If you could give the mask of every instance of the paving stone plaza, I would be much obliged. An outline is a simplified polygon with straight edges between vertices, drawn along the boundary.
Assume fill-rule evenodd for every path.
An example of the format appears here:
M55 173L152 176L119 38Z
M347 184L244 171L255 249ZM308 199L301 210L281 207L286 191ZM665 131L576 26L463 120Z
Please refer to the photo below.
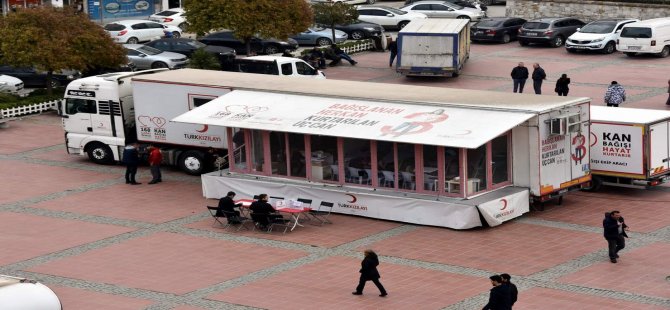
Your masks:
M139 186L124 185L123 166L101 166L65 152L60 118L53 112L12 121L9 127L0 131L0 274L28 277L48 285L59 295L65 310L94 309L480 309L487 302L491 274L509 273L521 291L515 309L670 309L670 186L645 190L607 187L598 193L576 192L566 196L561 206L549 203L544 211L534 211L498 227L460 231L333 214L332 225L300 227L288 234L225 230L215 227L205 206L217 203L203 198L199 179L170 168L163 168L163 184L146 185L150 178L148 167L140 167ZM511 45L473 44L471 57L462 76L452 79L410 79L397 75L388 65L388 53L371 52L352 55L359 64L354 67L347 64L326 69L327 78L511 92L510 70L521 60L529 67L539 61L549 77L542 90L552 96L555 80L564 72L572 79L570 95L592 97L592 105L603 105L603 95L611 80L617 80L628 91L627 107L665 109L670 60L649 57L629 58L621 54L568 54L562 49ZM605 211L620 210L632 232L618 264L610 264L602 234L602 221ZM380 274L390 296L380 298L374 285L368 284L363 296L350 295L357 283L362 250L373 249L381 256ZM528 83L526 93L533 91Z

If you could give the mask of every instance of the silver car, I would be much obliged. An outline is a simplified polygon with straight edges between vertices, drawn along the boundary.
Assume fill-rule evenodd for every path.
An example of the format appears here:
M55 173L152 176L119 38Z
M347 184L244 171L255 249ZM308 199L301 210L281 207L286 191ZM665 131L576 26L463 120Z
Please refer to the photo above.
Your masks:
M165 52L155 48L138 44L124 44L125 49L126 47L128 60L133 63L138 69L147 69L164 68L177 69L186 67L189 61L185 55L172 52Z
M333 36L331 28L310 28L305 31L290 37L295 40L301 45L310 45L327 46L333 43L332 36ZM335 30L335 38L334 43L341 43L345 41L348 37L347 33L339 30Z
M468 19L472 21L478 21L484 17L485 17L485 13L481 9L464 7L450 2L442 1L419 1L403 7L399 9L408 12L414 12L426 14L430 18L447 18Z

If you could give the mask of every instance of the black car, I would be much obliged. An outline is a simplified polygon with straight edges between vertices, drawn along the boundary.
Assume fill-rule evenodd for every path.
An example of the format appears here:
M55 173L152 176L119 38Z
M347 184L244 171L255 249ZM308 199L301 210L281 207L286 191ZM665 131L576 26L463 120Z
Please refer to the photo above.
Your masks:
M559 47L563 45L568 37L577 31L577 29L582 27L586 24L580 19L560 17L558 18L544 18L528 21L519 29L518 40L520 45L525 46L531 43L535 43L548 44L553 47Z
M0 65L0 74L11 76L21 79L24 83L24 87L47 87L47 72L38 70L30 67L15 67L4 65ZM70 82L81 77L81 72L70 70L64 70L57 72L53 72L52 77L51 86L53 87L66 86Z
M273 54L282 53L286 51L293 51L298 49L298 42L290 38L285 41L274 39L263 39L256 37L252 38L250 43L251 51L260 54ZM243 41L235 37L233 31L222 31L220 32L212 33L199 39L199 41L207 45L222 46L233 48L237 54L246 54L246 47Z
M232 48L221 46L208 45L192 39L184 38L165 38L152 41L145 44L145 45L167 52L173 52L185 55L189 58L191 58L194 52L199 49L202 49L207 52L214 55L218 59L221 64L225 64L234 60L236 56L236 51Z
M520 28L526 21L525 19L512 17L497 17L493 18L487 18L481 20L471 27L471 39L473 42L484 41L492 41L506 43L516 39Z
M485 12L487 11L487 6L478 1L462 0L441 0L443 1L459 5L465 7L472 8L476 8L480 9ZM404 5L407 5L415 2L424 1L422 0L406 0Z
M359 21L355 21L354 23L346 25L335 25L334 28L341 31L347 33L349 38L355 40L359 40L374 37L378 37L382 35L383 31L383 27L377 24ZM331 27L328 25L321 25L324 27Z
M129 62L114 68L96 66L89 68L86 70L82 71L82 77L94 76L108 73L121 72L132 72L136 71L136 66L133 62Z

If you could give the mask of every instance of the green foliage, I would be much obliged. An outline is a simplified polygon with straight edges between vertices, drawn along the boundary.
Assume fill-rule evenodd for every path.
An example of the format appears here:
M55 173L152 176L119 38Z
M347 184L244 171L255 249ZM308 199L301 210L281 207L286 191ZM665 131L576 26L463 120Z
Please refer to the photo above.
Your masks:
M72 8L57 8L44 6L30 9L21 9L0 19L0 63L16 66L34 67L50 73L64 69L73 69L83 71L94 66L107 67L115 67L127 62L125 49L114 42L104 29L88 19L87 15L78 13ZM47 90L52 91L50 85Z
M47 94L47 90L36 90L32 92L26 97L21 97L13 95L8 94L0 93L0 109L4 109L17 107L29 105L39 103L62 99L64 95L65 88L56 88L51 95Z
M215 56L201 48L195 51L192 56L189 65L190 68L198 69L215 70L220 70L221 66L218 60Z
M306 30L312 23L313 18L312 11L306 0L189 0L184 2L184 8L189 19L189 30L200 35L214 30L225 29L232 30L239 39L244 41L247 47L247 54L250 50L249 42L253 37L285 39L289 36Z
M338 24L345 25L356 22L359 15L355 7L351 5L339 2L333 3L316 3L312 6L314 13L314 19L317 24L326 25L332 29L332 37L334 42L335 34L334 26Z

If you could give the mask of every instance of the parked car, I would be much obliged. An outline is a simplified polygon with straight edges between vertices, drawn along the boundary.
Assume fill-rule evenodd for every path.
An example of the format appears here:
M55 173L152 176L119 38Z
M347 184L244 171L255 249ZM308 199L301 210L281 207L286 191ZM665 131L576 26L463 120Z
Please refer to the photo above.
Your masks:
M359 40L373 37L377 37L382 36L384 31L383 27L377 24L359 21L350 24L344 25L335 25L334 28L341 31L345 32L348 36L349 39L355 40Z
M241 72L245 73L264 74L305 78L324 79L326 78L323 72L313 67L303 60L298 58L291 57L271 56L253 56L235 60L232 66L223 69L224 71Z
M285 51L295 51L298 47L298 42L290 38L286 41L275 39L262 39L254 36L251 41L251 50L256 53L273 54L282 53ZM232 48L239 54L246 54L246 47L243 41L235 37L233 31L220 31L208 35L198 40L206 45L224 46Z
M180 28L182 31L186 31L188 24L187 24L185 11L181 8L174 8L165 10L149 16L149 20L164 24L165 25L176 26Z
M7 75L20 79L24 83L24 87L47 87L47 72L38 70L30 67L15 67L3 65L0 65L0 74ZM70 82L81 77L81 73L74 70L62 70L57 72L53 72L52 77L51 86L53 87L66 86Z
M584 51L591 50L599 51L606 54L610 54L616 51L616 42L624 25L639 21L636 19L606 19L592 22L579 29L567 39L565 46L568 52Z
M408 12L386 6L372 6L367 5L363 6L358 6L357 10L359 14L359 20L372 23L378 24L386 28L396 28L401 29L413 19L417 19L428 18L425 14L414 12Z
M655 54L656 56L664 58L670 56L670 18L659 18L651 19L625 25L622 30L618 39L616 49L622 51L627 56L632 57L641 54Z
M469 19L473 21L478 21L485 16L485 13L480 9L464 7L447 1L420 1L400 8L400 9L407 12L414 12L426 14L430 18L446 18Z
M553 47L558 47L562 46L567 38L577 31L577 29L583 27L585 23L579 19L566 17L555 17L553 18L544 18L532 20L527 22L519 29L518 40L521 46L525 46L531 43L535 43L548 44Z
M337 3L356 4L373 4L377 1L375 0L311 0L312 3Z
M474 8L479 9L485 12L486 12L488 8L487 7L486 5L482 4L478 1L474 0L444 0L442 1L448 2L468 8ZM408 5L417 2L422 1L426 1L424 0L406 0L404 5Z
M189 63L188 58L182 54L170 52L164 52L158 49L149 46L138 44L125 44L124 46L127 51L128 59L140 70L145 69L168 68L172 69L183 68Z
M146 42L154 39L163 37L166 31L172 33L172 37L179 38L182 32L180 28L175 26L165 25L155 22L144 20L123 20L106 24L104 28L117 43L121 43L136 44L140 42Z
M15 94L22 90L24 86L24 83L19 79L15 77L0 74L0 93L8 93Z
M332 36L332 28L308 28L307 30L298 34L291 36L291 38L298 42L299 45L310 45L327 46L333 43ZM335 43L341 43L346 41L348 37L347 33L339 30L335 30Z
M512 40L516 40L520 28L526 21L525 19L513 17L497 17L493 18L485 18L475 24L471 27L471 39L473 42L484 41L492 41L506 43L510 42Z
M146 43L145 45L158 49L165 52L172 52L182 54L189 58L191 58L193 54L196 50L201 49L215 56L222 65L232 62L236 56L235 50L231 48L222 46L211 46L192 39L184 38L163 38Z
M85 77L99 75L108 73L121 72L132 72L136 71L137 67L134 63L129 61L129 62L120 66L116 67L102 67L98 66L87 69L82 72L82 76Z

